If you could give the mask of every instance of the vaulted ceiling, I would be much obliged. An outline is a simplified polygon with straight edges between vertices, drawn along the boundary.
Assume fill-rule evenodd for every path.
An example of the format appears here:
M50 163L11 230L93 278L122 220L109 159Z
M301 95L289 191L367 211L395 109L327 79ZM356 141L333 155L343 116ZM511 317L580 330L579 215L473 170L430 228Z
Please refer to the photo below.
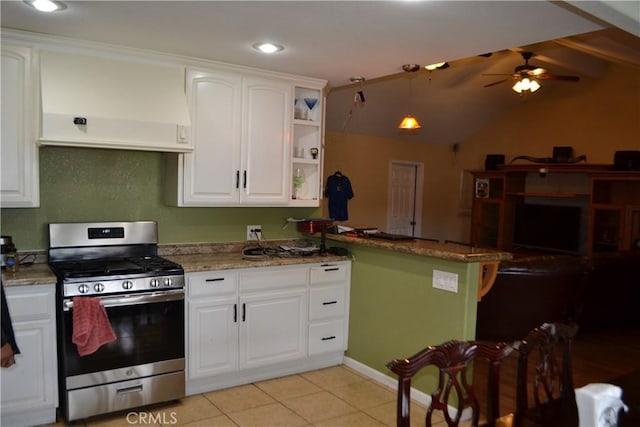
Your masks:
M51 14L38 13L21 1L1 1L1 27L57 35L226 62L282 72L326 79L331 90L327 110L327 129L384 136L396 136L395 124L412 106L415 115L425 117L425 127L416 140L440 143L454 143L465 137L459 117L473 117L477 123L466 122L466 131L500 114L517 102L506 82L487 89L482 86L499 79L482 73L510 73L523 62L519 52L525 48L534 52L531 62L558 74L580 75L581 83L549 81L539 93L564 90L601 77L610 63L615 62L640 69L640 2L456 1L69 1L65 10ZM447 60L451 65L447 70L423 71L410 76L400 70L404 63L428 64ZM285 51L265 57L251 48L254 43L265 40L284 45ZM365 77L366 104L354 104L355 87L349 84L353 76ZM492 52L489 58L476 55Z

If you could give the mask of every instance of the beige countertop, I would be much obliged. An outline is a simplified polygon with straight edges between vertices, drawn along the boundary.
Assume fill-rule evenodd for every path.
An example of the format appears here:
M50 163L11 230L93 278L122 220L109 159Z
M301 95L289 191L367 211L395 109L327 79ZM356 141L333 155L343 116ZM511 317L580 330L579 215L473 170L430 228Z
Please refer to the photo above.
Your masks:
M159 245L158 249L159 255L178 263L182 266L186 273L213 270L238 269L314 263L332 262L350 260L350 257L328 255L324 256L317 255L297 257L267 256L249 260L243 258L242 249L252 244L245 242L232 242L230 243L213 243L191 244ZM4 286L24 286L29 285L52 284L56 283L56 277L45 262L41 262L31 265L21 265L17 272L2 270L2 281ZM295 246L301 241L265 241L264 246L276 246L283 244L290 246Z
M267 256L249 260L242 257L242 249L249 245L246 241L236 243L216 243L159 245L159 254L182 265L186 273L203 271L277 266L310 263L337 262L351 259L350 257L332 255L322 256L317 255L300 257ZM392 241L370 238L358 238L329 234L326 240L389 250L397 252L463 262L482 262L507 260L513 258L511 253L450 243L439 243L421 240L409 241ZM56 282L56 277L45 262L20 267L18 272L2 271L3 285L10 286L51 284ZM294 245L296 241L274 242L265 241L265 245L289 244Z
M48 284L56 284L56 277L46 263L39 263L26 266L21 265L16 273L6 270L2 270L2 282L5 287L13 286L37 285Z
M425 256L453 261L466 262L486 262L507 260L512 259L512 253L453 243L441 243L424 240L391 241L376 238L358 237L351 237L333 234L327 234L326 239L334 241L357 245L389 250L397 252L421 256Z
M269 256L258 259L247 260L242 258L242 253L234 252L229 253L200 254L180 255L166 255L167 258L182 265L186 273L215 270L236 269L290 265L308 263L315 263L332 262L350 260L350 257L328 256L321 256L317 255L301 257L275 257Z

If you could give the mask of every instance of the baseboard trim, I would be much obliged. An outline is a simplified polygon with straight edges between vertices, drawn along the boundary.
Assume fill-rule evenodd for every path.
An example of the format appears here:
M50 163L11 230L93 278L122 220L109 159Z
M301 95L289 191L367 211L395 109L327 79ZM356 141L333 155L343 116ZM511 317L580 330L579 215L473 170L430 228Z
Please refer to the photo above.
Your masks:
M352 369L360 374L385 386L394 390L397 390L398 385L397 380L386 375L364 364L346 356L344 358L344 365ZM427 407L431 404L431 397L430 395L412 387L411 390L411 399ZM471 410L469 408L463 410L461 418L463 420L467 420L471 419ZM453 416L457 410L453 407L449 407L449 413Z
M364 364L346 356L344 359L344 364L358 373L394 390L397 390L398 385L397 380L386 375ZM431 402L431 396L423 392L412 387L411 390L411 398L421 404L428 406Z

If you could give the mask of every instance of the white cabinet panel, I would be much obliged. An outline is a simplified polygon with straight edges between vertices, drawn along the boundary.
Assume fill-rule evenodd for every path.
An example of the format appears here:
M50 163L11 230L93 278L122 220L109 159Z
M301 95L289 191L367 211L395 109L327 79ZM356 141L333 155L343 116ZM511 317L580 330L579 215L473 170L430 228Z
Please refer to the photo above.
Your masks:
M246 270L240 273L240 288L241 292L262 291L269 289L273 289L293 287L306 286L308 282L308 267L302 266L297 267L290 267Z
M195 273L190 273L187 277L188 283L187 292L188 296L194 299L205 296L213 296L235 294L237 291L237 286L238 276L237 272L230 270L225 271L215 271Z
M210 69L204 70L188 69L187 74L187 95L192 123L191 136L194 146L193 152L174 156L168 156L167 163L170 176L167 189L167 202L179 206L272 206L287 205L290 194L289 186L291 146L291 119L293 84L287 80L264 78L236 71Z
M37 425L55 422L56 416L55 412L58 402L55 312L54 303L55 285L24 286L14 286L5 288L8 306L12 319L17 343L21 353L15 356L16 363L12 367L2 369L1 375L2 425ZM29 301L34 302L30 306Z
M316 322L310 325L309 330L309 356L321 353L336 351L345 349L344 322L341 318L335 320L320 322Z
M345 297L345 287L342 283L334 286L312 287L310 291L310 296L309 319L313 320L336 316L340 316L344 315Z
M311 268L311 283L315 284L339 282L346 280L350 274L350 270L345 264L328 264Z
M290 157L291 153L290 137L293 85L289 82L281 82L270 79L260 79L251 77L244 80L245 117L243 131L243 183L246 175L246 186L241 194L241 200L242 204L277 205L287 205L289 198Z
M187 376L191 379L237 370L238 360L237 300L235 296L227 299L194 301L189 303L188 324L189 329L187 346L188 352Z
M248 368L301 358L306 355L306 287L298 290L257 294L240 298L242 309L242 323L240 329L240 368Z
M1 53L1 101L0 174L0 202L3 208L14 208L39 207L39 181L38 154L35 138L35 131L37 123L34 95L35 82L33 78L32 52L29 48L10 45L3 43Z
M189 69L187 76L187 94L192 121L191 138L194 143L194 151L184 155L183 190L183 205L208 205L213 203L230 204L237 203L240 189L240 159L241 77L235 73L215 72L205 72Z

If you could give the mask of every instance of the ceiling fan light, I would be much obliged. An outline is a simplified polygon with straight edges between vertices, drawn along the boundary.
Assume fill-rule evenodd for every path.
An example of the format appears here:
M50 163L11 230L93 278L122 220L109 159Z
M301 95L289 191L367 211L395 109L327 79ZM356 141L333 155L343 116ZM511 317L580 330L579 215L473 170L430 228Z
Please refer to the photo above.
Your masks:
M530 83L529 88L530 92L534 92L538 90L541 86L536 80L531 80Z
M515 83L512 88L515 92L519 94L523 92L528 92L532 93L538 90L542 86L535 79L531 79L524 77Z
M512 90L519 94L522 93L523 89L523 84L521 80L519 80L512 86Z
M403 118L401 122L398 126L399 129L411 130L416 129L420 129L421 127L420 123L419 123L415 117L410 114L408 114Z

